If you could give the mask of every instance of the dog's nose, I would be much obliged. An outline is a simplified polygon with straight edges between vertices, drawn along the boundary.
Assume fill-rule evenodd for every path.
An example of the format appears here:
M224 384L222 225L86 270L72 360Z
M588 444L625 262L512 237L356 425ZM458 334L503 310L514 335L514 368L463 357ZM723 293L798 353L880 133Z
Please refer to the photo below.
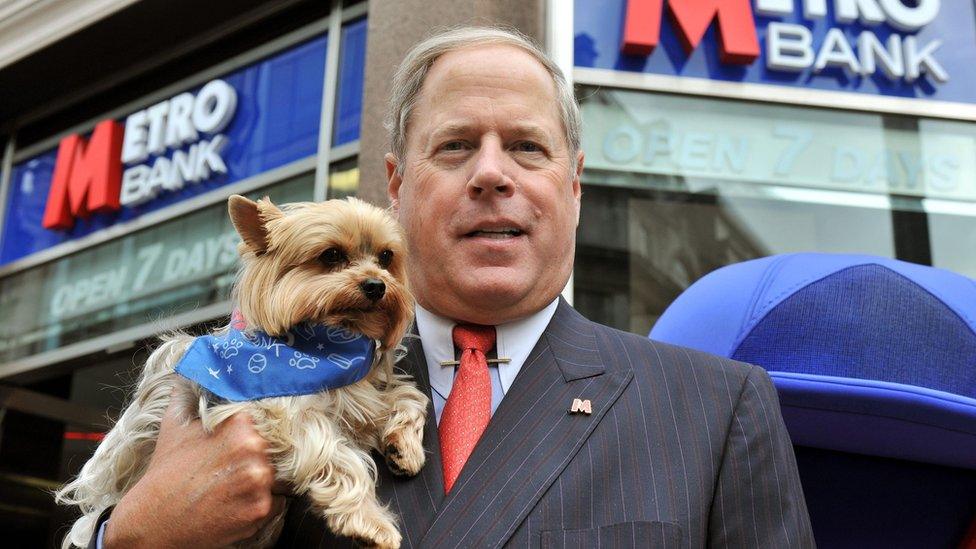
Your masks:
M383 281L375 278L368 278L360 283L361 290L366 297L372 301L377 301L382 298L385 292L385 285Z

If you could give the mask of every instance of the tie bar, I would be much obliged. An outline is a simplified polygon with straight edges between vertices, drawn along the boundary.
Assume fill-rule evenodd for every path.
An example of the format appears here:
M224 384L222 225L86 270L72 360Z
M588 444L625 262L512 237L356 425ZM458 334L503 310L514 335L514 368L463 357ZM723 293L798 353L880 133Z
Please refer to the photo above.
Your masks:
M511 358L498 358L494 359L487 359L487 364L500 364L504 363L506 364L511 362ZM439 365L443 367L450 366L459 366L461 362L457 361L441 361Z

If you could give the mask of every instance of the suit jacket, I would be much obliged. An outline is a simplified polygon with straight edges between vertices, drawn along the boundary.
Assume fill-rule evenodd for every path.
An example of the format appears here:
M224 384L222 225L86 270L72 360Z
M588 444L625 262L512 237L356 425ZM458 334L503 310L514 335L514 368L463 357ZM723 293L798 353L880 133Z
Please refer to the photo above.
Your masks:
M657 342L589 322L563 301L498 408L448 496L444 493L438 435L431 406L423 439L429 457L423 470L413 478L393 477L377 454L378 494L401 518L404 547L761 547L814 547L814 543L790 441L783 423L774 387L761 368ZM351 547L351 540L337 539L305 504L292 504L278 547ZM429 395L427 366L419 339L408 341L409 354L400 364ZM591 415L568 412L575 397L591 400Z

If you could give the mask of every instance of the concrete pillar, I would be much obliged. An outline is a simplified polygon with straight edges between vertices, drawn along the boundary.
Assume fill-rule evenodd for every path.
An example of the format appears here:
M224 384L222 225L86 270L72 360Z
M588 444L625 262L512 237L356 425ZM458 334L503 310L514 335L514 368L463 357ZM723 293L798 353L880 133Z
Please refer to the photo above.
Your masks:
M359 160L360 176L358 197L384 207L388 205L386 191L387 183L383 158L390 148L383 122L389 98L389 84L396 66L412 46L432 33L434 29L462 25L498 25L516 28L541 44L545 44L545 0L369 0L368 36Z

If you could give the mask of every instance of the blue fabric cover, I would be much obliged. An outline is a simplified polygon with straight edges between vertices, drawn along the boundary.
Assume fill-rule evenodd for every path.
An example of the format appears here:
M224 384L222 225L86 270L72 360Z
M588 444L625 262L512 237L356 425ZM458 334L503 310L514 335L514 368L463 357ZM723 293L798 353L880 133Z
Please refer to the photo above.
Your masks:
M243 332L232 325L226 334L199 337L193 342L176 367L177 373L201 385L221 398L236 402L274 397L304 395L351 385L365 377L372 366L375 342L361 334L348 331L342 328L308 324L293 327L284 337L274 337L262 332Z
M719 269L693 284L664 313L650 334L652 338L760 365L773 373L791 436L799 444L976 469L976 386L976 281L944 270L871 256L816 254L789 254L750 261Z
M779 394L784 419L794 444L813 447L958 467L976 469L976 401L949 393L901 384L851 378L823 376L782 372L769 372Z

